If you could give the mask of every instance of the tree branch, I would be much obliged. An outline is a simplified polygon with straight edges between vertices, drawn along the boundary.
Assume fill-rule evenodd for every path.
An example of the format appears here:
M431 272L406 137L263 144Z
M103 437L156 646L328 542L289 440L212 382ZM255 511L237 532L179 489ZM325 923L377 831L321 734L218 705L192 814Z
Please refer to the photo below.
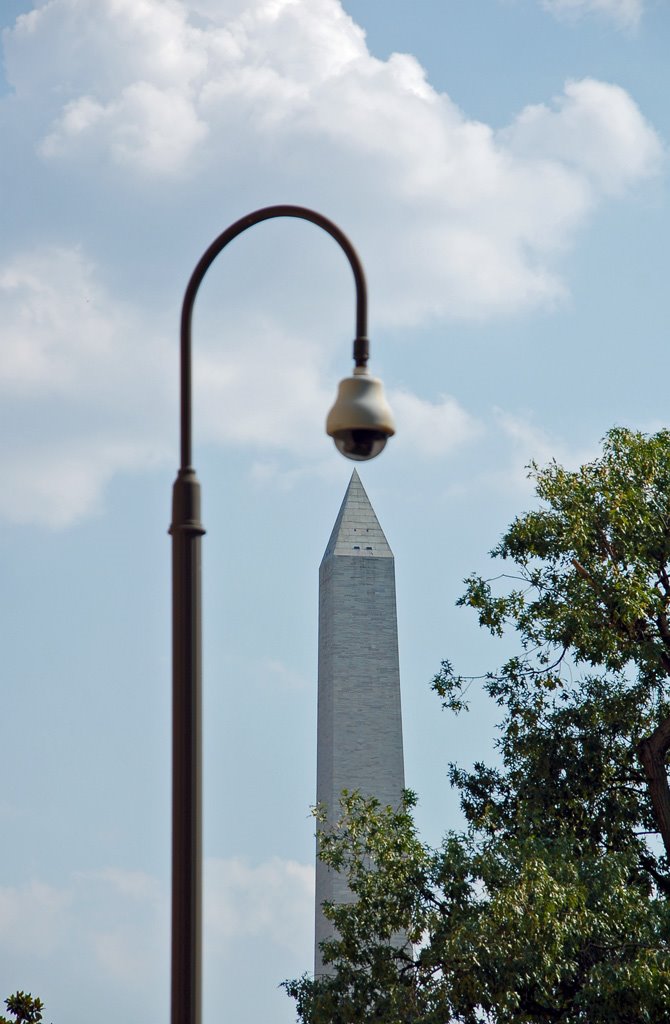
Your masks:
M666 768L666 756L670 746L670 718L666 718L650 736L639 743L637 749L638 758L644 769L647 778L648 790L667 856L670 858L670 791ZM596 592L600 589L593 578L577 559L573 558L572 563L576 570ZM670 642L670 632L665 616L659 616L656 621L662 639L665 645ZM641 618L634 625L640 641L648 641L647 622ZM659 658L665 670L670 674L670 656L664 652L659 652ZM614 625L628 633L631 632L610 609Z
M648 782L648 788L655 815L664 844L666 855L670 858L670 794L666 766L666 757L670 744L670 718L666 718L654 731L651 735L640 742L637 748L637 755L644 769Z
M599 589L594 579L593 578L584 567L575 557L571 559L572 564L580 576L586 580L595 591Z
M652 857L646 854L640 853L640 862L642 866L653 878L659 890L670 898L670 877L659 872Z
M612 625L623 635L640 643L654 642L649 633L649 621L644 618L637 619L633 626L625 623L617 613L611 603L602 593L602 589L586 569L577 559L573 558L571 562L578 573L591 587L595 591L603 605L609 612ZM670 649L670 631L667 620L663 614L655 619L663 644ZM670 654L660 650L659 655L660 661L667 674L670 675Z
M667 616L665 612L662 612L658 615L656 620L661 637L665 646L670 649L670 627Z

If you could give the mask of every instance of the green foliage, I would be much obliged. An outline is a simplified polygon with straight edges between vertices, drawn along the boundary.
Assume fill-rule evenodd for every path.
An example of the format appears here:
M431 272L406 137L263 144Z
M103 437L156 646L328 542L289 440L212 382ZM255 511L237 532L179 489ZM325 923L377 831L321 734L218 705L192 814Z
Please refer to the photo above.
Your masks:
M666 1022L670 1019L670 907L652 891L633 850L612 854L594 849L577 856L572 839L524 836L519 838L448 834L437 851L418 842L408 806L396 814L356 795L345 798L342 819L321 850L327 864L346 870L356 904L326 907L326 915L338 927L339 936L324 945L324 957L335 973L314 981L306 976L286 985L296 1000L300 1021L319 1024L383 1021L392 1024L563 1022L570 1024Z
M670 924L666 756L670 742L670 631L667 618L670 599L670 431L647 436L616 428L606 436L601 457L573 473L553 464L532 470L542 507L516 519L492 554L514 568L496 581L470 576L461 604L476 609L481 625L497 637L512 630L519 640L518 654L482 681L501 711L497 765L450 766L450 781L460 792L466 830L448 834L438 850L419 841L412 818L412 794L397 813L354 794L345 794L338 826L321 832L321 858L332 867L346 873L355 902L324 908L338 935L322 948L330 974L285 983L303 1024L381 1021L392 1024L670 1024ZM457 675L446 661L432 684L451 713L465 711L472 679Z
M538 496L546 506L516 519L492 554L515 563L516 575L523 586L501 596L494 596L489 583L474 575L466 581L467 590L460 602L478 610L480 623L498 636L508 624L518 631L526 657L535 650L535 669L546 667L569 650L575 661L617 672L633 664L648 687L659 686L670 669L668 614L670 595L668 560L670 553L670 431L647 436L618 428L607 434L601 458L571 473L554 463L543 469L531 466Z
M43 1016L42 1012L44 1008L43 1004L39 998L33 998L31 994L18 991L5 1000L6 1008L15 1020L11 1020L5 1016L0 1017L0 1024L37 1024L42 1021Z

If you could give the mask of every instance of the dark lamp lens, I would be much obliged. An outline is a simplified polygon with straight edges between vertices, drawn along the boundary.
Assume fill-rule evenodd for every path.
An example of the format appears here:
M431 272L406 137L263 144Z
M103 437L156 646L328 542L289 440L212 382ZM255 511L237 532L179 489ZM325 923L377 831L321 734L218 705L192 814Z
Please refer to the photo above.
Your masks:
M334 441L337 448L345 457L355 461L367 461L377 456L382 451L386 444L387 436L384 432L372 429L359 428L339 431L334 435Z

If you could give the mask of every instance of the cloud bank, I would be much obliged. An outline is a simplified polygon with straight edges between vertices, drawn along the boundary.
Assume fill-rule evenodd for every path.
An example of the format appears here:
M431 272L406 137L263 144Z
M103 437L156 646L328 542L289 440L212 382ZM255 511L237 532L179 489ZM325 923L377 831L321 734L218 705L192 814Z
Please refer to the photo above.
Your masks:
M578 17L591 13L611 18L618 27L626 29L633 29L637 27L642 16L644 4L642 0L543 0L542 6L559 17Z
M169 929L169 900L167 887L151 874L109 866L100 870L73 873L66 885L55 886L36 879L20 885L0 887L0 948L5 976L13 986L39 992L48 1004L49 1015L84 1022L90 1018L90 1005L104 1005L108 1012L128 1013L128 999L132 1000L130 1019L134 1021L168 1013ZM205 863L204 904L205 996L220 1005L222 984L230 991L250 969L248 944L252 945L254 957L261 956L279 983L286 976L299 973L311 957L313 938L314 866L276 857L254 865L242 858L208 858ZM292 1008L284 993L270 989L268 995L282 1019L290 1019ZM30 974L18 973L28 958Z
M51 116L36 146L44 160L94 168L111 165L119 175L146 181L195 182L207 187L215 175L221 188L249 178L260 186L272 175L278 190L307 195L330 209L352 211L382 288L382 319L410 323L436 316L483 317L556 300L563 291L549 256L567 245L601 198L628 188L658 170L661 149L658 138L629 95L615 85L587 80L568 83L562 96L526 109L500 133L466 116L448 97L432 88L418 62L409 54L393 54L385 62L369 54L363 33L335 0L254 0L246 5L189 3L178 0L52 0L19 19L5 40L8 75L18 99L51 96Z
M64 526L94 512L113 475L162 463L174 448L177 301L173 281L178 239L233 200L251 208L281 199L321 209L352 233L370 275L373 327L399 328L457 319L479 322L561 302L568 291L559 269L598 205L619 198L659 171L663 158L662 143L629 94L615 84L586 79L567 82L559 95L526 107L502 130L474 120L430 84L415 57L397 53L382 61L369 52L364 34L336 0L52 0L38 4L3 35L6 71L13 92L1 106L17 223L0 242L0 308L6 339L0 351L0 386L18 443L0 459L13 499L0 500L0 515L7 519ZM307 230L294 234L294 274L269 287L268 306L258 307L258 281L273 282L286 255L266 224L265 246L238 249L243 270L226 296L226 341L222 344L210 309L201 315L196 375L200 436L213 443L254 447L319 461L321 425L344 360L335 324L341 305L329 259L341 258ZM434 457L470 440L480 428L452 398L433 402L401 390L396 403L404 434L422 436L430 423ZM175 252L169 258L163 225L174 222ZM34 219L35 194L48 213L39 226ZM48 415L49 430L35 431Z

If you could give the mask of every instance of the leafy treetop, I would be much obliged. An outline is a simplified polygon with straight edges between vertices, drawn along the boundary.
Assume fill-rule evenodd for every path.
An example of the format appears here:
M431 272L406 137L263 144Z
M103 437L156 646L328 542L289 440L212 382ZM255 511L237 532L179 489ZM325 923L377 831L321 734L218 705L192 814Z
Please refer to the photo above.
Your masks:
M438 850L421 843L412 820L412 794L399 809L383 808L357 794L343 794L341 822L320 832L320 857L345 875L356 902L323 907L338 931L322 948L328 974L285 983L303 1024L380 1021L396 1024L670 1024L670 820L666 758L670 740L668 677L670 673L670 431L648 436L617 428L607 434L600 458L572 473L555 464L532 470L542 507L516 519L492 554L512 567L498 582L471 575L460 603L475 609L481 624L496 636L513 630L519 641L518 653L482 681L501 711L497 764L450 768L450 781L460 792L466 830L448 833ZM433 683L446 709L463 712L472 678L458 675L446 660ZM499 594L501 580L511 580L511 587Z
M42 1021L44 1005L39 998L33 998L31 994L19 991L5 999L5 1004L13 1019L4 1016L0 1016L0 1024L38 1024Z
M616 731L622 720L615 715L611 724L618 741L637 754L666 856L670 856L670 793L665 762L670 744L670 708L667 697L670 657L670 431L664 430L650 436L616 427L605 438L601 457L571 473L554 462L544 469L532 466L537 492L545 507L516 519L491 554L514 563L520 585L500 597L493 594L491 583L475 575L466 580L467 590L460 602L477 610L480 623L497 636L511 625L520 637L522 653L489 678L489 693L514 714L516 702L529 703L529 688L568 691L562 663L567 659L608 673L608 681L598 684L612 693L612 713L622 700L640 713L628 719L632 730L625 736ZM463 682L445 667L435 686L449 704L457 698ZM609 701L603 692L596 706L604 708Z

